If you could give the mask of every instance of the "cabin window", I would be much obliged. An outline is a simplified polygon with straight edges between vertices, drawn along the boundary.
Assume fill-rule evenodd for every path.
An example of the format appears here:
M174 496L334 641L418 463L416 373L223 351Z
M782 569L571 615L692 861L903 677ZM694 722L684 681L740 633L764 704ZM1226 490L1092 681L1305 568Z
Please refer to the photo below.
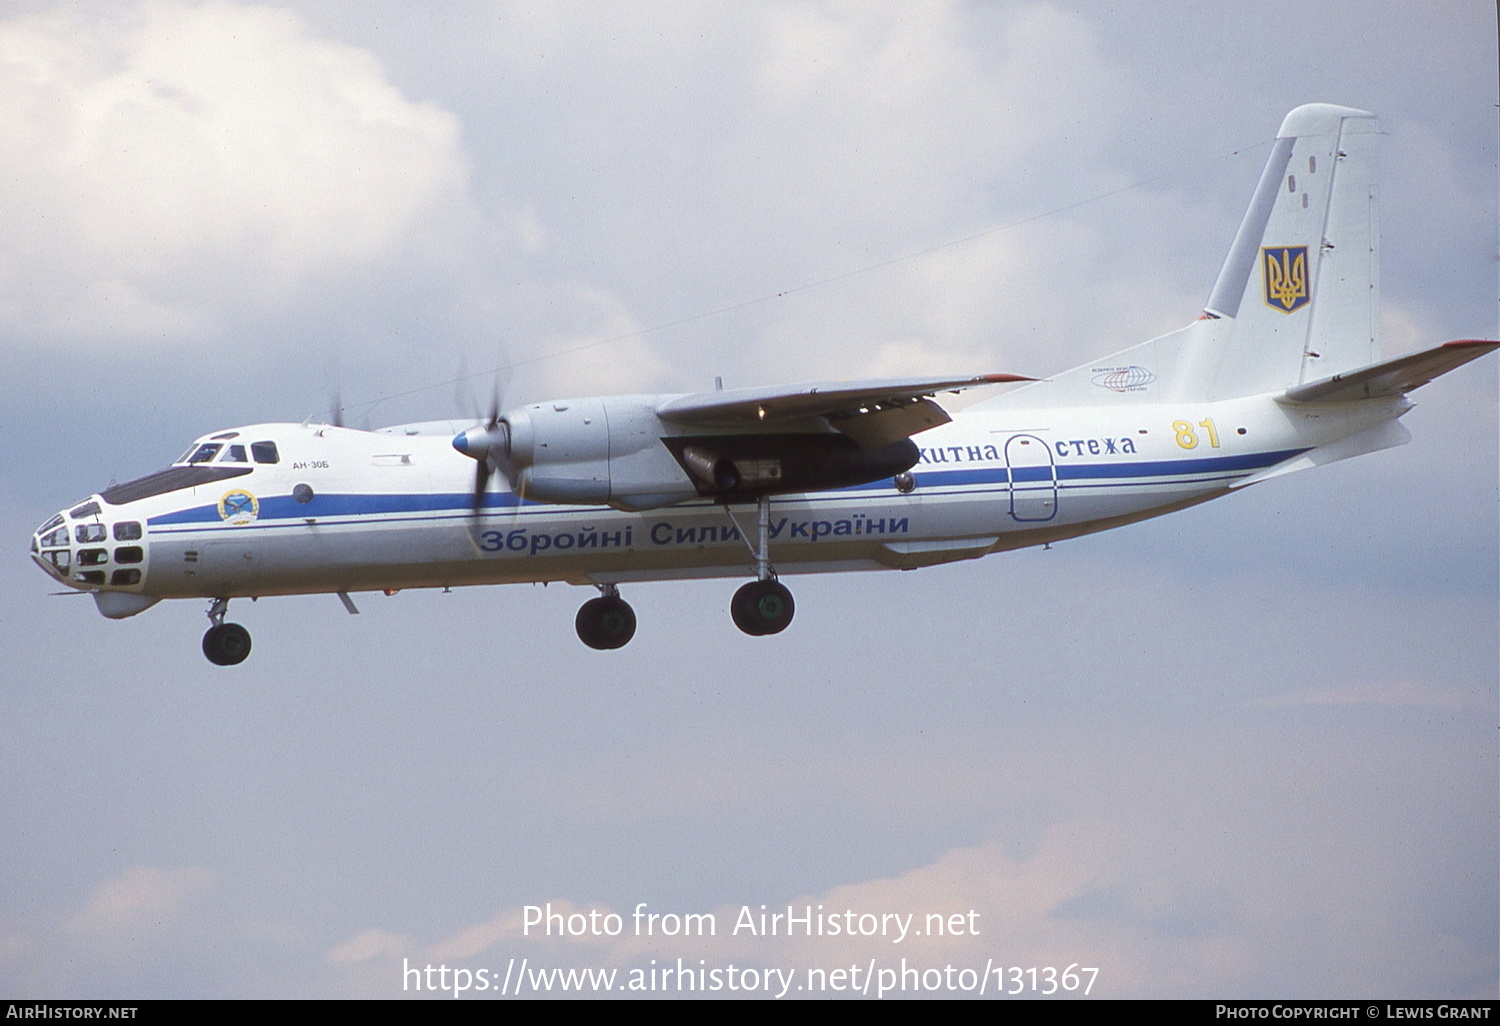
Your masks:
M130 521L122 521L115 524L113 528L113 536L116 541L130 541L142 538L142 528L140 522Z
M253 442L250 447L254 461L258 464L275 464L279 462L279 455L276 443L272 441Z
M143 562L143 548L139 546L123 546L115 548L114 559L117 564L134 564Z
M101 548L81 549L78 554L78 563L83 566L95 566L105 564L109 558L106 550Z
M83 524L77 526L75 532L76 540L80 543L93 543L105 540L106 530L103 524Z
M113 572L110 580L111 586L129 586L139 584L142 576L141 571L135 568L118 569Z

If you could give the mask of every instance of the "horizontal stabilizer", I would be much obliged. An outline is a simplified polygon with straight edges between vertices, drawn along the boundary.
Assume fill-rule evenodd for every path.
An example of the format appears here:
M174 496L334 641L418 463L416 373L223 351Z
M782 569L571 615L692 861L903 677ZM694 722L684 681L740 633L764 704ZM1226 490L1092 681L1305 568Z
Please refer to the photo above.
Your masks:
M1341 402L1391 397L1411 391L1452 370L1500 347L1500 342L1483 340L1460 340L1449 342L1429 350L1379 363L1287 389L1279 401L1296 403Z

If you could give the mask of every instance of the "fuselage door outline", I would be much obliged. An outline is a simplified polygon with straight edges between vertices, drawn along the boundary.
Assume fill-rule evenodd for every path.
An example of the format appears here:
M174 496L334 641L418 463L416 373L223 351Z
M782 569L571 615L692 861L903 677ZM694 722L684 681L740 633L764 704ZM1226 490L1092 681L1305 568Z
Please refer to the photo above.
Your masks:
M1005 445L1005 455L1010 486L1010 514L1014 520L1021 522L1049 521L1056 516L1058 495L1056 466L1050 446L1038 436L1027 434L1017 434L1008 439Z

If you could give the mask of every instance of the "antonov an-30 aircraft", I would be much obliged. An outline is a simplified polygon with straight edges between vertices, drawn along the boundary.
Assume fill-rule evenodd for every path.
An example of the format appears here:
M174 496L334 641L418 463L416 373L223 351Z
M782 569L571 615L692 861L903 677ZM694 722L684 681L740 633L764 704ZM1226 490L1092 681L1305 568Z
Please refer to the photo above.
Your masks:
M364 431L319 424L259 424L206 434L167 469L102 491L46 520L31 539L31 556L53 578L92 594L104 617L129 618L165 598L210 599L203 651L217 665L237 664L250 653L250 634L224 618L231 598L333 592L355 613L351 592L543 581L591 585L601 591L576 614L578 637L595 649L619 648L635 633L635 615L618 590L633 581L747 576L730 603L733 620L748 635L775 635L790 624L795 606L782 574L924 567L1096 532L1188 507L1279 475L1402 444L1408 392L1500 345L1492 341L1455 341L1397 359L1379 361L1374 116L1362 110L1312 103L1289 113L1201 317L1183 329L1041 381L1012 375L833 382L688 394L571 398L494 411L483 424L431 422ZM950 417L933 399L943 392L1005 382L1024 384Z

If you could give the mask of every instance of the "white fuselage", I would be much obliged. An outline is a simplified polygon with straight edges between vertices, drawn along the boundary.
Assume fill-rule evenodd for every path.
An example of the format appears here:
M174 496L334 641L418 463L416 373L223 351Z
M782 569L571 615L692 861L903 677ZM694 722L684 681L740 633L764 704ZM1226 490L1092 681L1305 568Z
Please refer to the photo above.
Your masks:
M501 485L490 486L477 513L472 498L475 462L453 450L450 433L369 432L317 425L271 424L236 429L241 443L274 442L277 462L235 465L239 475L115 504L94 496L36 533L32 552L41 565L74 588L119 594L121 616L137 611L126 598L232 597L548 581L601 584L694 577L753 576L754 505L697 500L640 512L522 501ZM1410 408L1405 398L1296 409L1259 395L1228 401L1052 409L977 408L957 414L954 422L915 436L922 458L910 471L915 487L903 493L891 479L834 491L774 496L770 502L770 559L777 573L914 568L1057 540L1104 529L1202 502L1315 449L1389 422Z

